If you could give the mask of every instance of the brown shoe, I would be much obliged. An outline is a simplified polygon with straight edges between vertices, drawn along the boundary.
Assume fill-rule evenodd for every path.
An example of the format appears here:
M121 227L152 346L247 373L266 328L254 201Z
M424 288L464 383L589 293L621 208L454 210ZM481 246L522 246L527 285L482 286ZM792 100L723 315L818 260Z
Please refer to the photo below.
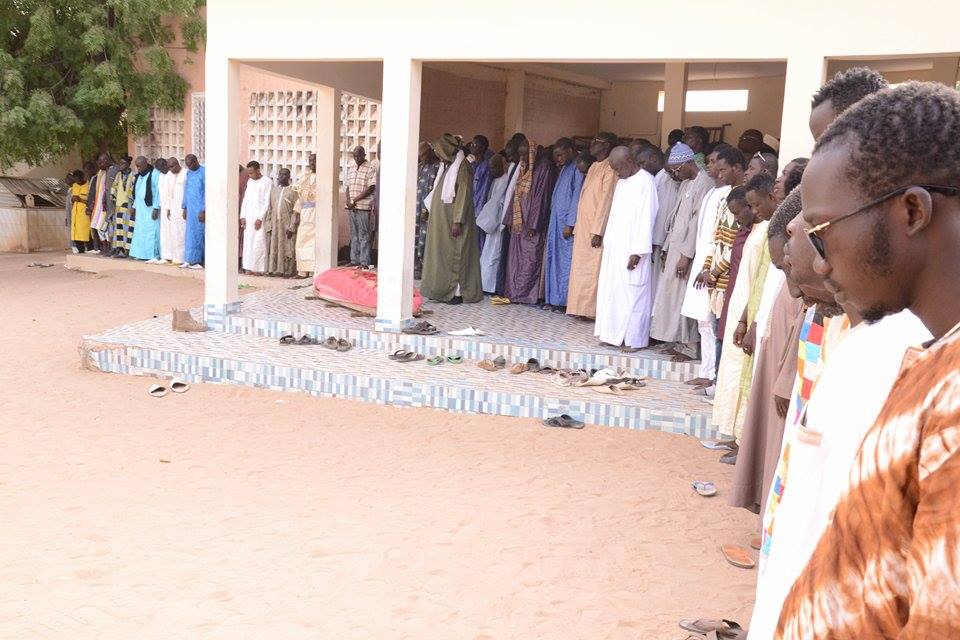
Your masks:
M209 329L205 324L194 319L188 310L184 309L172 309L172 330L176 332L204 332Z

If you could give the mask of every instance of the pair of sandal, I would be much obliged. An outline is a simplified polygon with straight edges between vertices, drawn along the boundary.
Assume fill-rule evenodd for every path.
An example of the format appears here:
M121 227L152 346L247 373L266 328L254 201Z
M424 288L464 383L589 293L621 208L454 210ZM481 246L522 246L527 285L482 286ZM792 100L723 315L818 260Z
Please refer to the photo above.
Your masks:
M389 359L394 361L403 363L423 360L424 356L416 352L404 350L398 350L388 356Z
M176 393L184 393L190 388L188 384L179 379L173 379L170 384L170 390ZM148 390L148 394L153 397L160 398L166 396L168 392L167 388L161 385L152 385Z
M503 356L499 356L492 360L488 359L481 360L477 365L480 368L492 372L505 368L506 364L506 360Z
M332 336L321 342L309 335L305 335L298 339L291 335L284 335L279 341L281 345L322 346L326 348L340 352L345 352L350 350L354 346L350 342L342 338L337 338Z
M433 325L425 321L421 321L410 327L403 329L401 333L412 335L433 335L439 333L439 330Z
M445 358L442 356L434 356L428 359L426 364L435 366L447 362L453 364L461 364L463 360L462 356L458 355L452 355Z

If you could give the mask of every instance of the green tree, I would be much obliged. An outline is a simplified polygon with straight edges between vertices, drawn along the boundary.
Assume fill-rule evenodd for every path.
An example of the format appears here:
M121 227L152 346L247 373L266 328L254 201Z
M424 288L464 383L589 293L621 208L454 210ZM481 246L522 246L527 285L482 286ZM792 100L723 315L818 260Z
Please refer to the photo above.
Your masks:
M76 149L86 156L100 150L124 150L127 135L148 133L150 106L182 110L188 85L178 73L166 47L176 42L194 53L205 37L205 21L199 14L204 0L0 0L0 168L19 161L35 165Z

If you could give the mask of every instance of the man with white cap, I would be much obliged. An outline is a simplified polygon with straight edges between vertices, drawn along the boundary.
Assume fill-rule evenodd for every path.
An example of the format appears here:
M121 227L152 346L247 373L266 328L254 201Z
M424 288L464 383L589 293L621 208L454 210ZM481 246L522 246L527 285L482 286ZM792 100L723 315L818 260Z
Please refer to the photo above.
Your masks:
M674 212L661 211L659 215L669 215L666 224L667 234L662 248L660 264L653 267L662 271L653 307L653 316L650 333L651 338L669 343L675 343L672 349L675 361L687 361L696 357L699 334L696 321L681 315L687 281L696 251L697 229L701 206L705 196L715 185L706 170L702 170L696 162L693 150L683 142L672 147L666 168L682 183Z

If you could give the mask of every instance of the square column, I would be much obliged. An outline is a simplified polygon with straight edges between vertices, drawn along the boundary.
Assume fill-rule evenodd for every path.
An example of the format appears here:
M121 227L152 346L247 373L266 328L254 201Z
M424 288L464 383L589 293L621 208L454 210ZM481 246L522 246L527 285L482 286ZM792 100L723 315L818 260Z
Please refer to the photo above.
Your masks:
M381 141L382 153L379 190L380 197L378 268L378 301L375 328L382 331L398 331L412 323L413 262L416 209L416 189L421 93L422 62L418 60L398 56L385 58L383 62L383 94L381 124Z
M315 274L337 266L339 243L340 144L341 130L341 91L332 87L318 86L316 108L316 165L315 250Z
M823 83L826 69L826 60L821 56L815 55L789 56L786 70L780 138L780 163L781 167L794 158L799 157L808 157L813 149L814 141L809 128L810 106L811 98Z
M211 328L222 329L226 315L239 310L238 280L239 190L238 178L240 103L239 78L239 63L208 50L206 57L206 138L205 161L206 173L205 196L206 200L205 231L205 317Z
M687 89L687 64L683 62L666 62L664 72L664 108L661 119L661 146L665 146L670 131L677 129L683 129L684 121L685 97Z

